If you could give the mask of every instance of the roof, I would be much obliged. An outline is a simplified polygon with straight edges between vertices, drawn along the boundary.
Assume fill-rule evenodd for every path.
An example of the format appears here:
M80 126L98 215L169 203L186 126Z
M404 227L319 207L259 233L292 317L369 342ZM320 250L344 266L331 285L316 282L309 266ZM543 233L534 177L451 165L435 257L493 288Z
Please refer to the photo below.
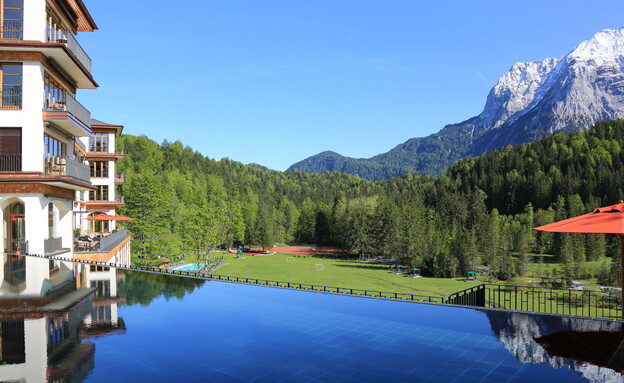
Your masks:
M116 132L117 135L121 134L122 131L124 127L123 125L115 124L111 124L95 119L92 118L90 122L92 129L95 127L96 129L99 128L114 129L118 132Z

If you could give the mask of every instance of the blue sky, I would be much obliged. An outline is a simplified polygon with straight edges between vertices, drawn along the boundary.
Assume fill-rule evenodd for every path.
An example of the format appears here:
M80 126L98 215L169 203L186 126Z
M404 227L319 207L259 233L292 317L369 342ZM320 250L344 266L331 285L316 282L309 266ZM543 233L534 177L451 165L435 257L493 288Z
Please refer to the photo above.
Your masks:
M93 72L100 89L78 91L79 100L91 111L93 117L107 122L125 125L124 134L145 135L158 142L179 140L213 159L226 157L245 163L257 163L280 171L293 163L327 149L352 157L368 157L385 152L409 138L433 134L447 124L463 121L481 112L490 88L514 62L560 57L602 29L620 27L624 22L624 8L619 0L513 1L317 0L189 0L179 3L168 1L84 0L100 29L92 33L80 33L78 39L93 60Z

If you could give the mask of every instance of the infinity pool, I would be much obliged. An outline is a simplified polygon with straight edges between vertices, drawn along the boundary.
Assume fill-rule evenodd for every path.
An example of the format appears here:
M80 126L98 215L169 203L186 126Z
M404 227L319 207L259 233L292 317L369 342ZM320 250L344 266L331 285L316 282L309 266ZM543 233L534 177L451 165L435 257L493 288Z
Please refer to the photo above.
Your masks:
M116 284L115 297L98 296L71 309L64 323L77 328L70 347L49 353L47 376L69 376L74 381L101 382L204 382L496 382L623 382L622 374L602 366L613 361L590 360L591 356L580 358L559 356L550 350L552 345L539 343L535 340L545 336L573 331L607 334L619 339L620 323L439 306L217 282L137 272L120 273L110 279ZM51 315L47 320L48 337L40 340L44 351L50 343L50 323L58 323ZM38 368L39 357L30 366L26 355L26 369ZM28 341L29 318L21 328ZM16 377L4 374L0 365L0 381ZM93 322L96 317L103 318L103 325L97 327ZM113 311L105 307L117 301ZM23 353L23 346L14 349Z
M166 291L149 302L134 302L131 297L119 312L127 326L126 335L95 338L95 367L86 381L150 381L357 382L411 381L418 382L526 382L558 381L573 382L613 380L622 382L622 376L613 370L550 355L533 340L538 335L577 328L618 331L619 324L612 322L562 319L555 317L515 314L342 296L215 282L206 282L181 298L174 298ZM154 288L154 276L132 273L125 281L134 288ZM176 277L160 277L162 283L175 285Z

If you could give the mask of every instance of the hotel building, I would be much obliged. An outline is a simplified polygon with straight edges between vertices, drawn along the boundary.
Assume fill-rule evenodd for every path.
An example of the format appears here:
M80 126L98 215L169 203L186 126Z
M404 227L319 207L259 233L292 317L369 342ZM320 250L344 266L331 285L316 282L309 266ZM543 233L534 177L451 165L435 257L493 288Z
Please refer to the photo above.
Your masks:
M121 131L116 127L107 127L97 121L92 129L90 112L78 100L77 94L80 89L95 89L98 85L91 74L91 60L75 38L78 33L95 31L97 26L81 0L0 0L0 211L2 215L0 226L4 248L0 270L0 294L41 295L41 286L47 289L73 278L72 264L50 260L48 268L34 267L34 259L19 254L55 255L65 258L94 259L129 263L129 236L124 231L109 238L105 236L114 228L103 229L90 248L80 252L75 251L75 210L81 210L76 194L86 200L91 193L97 202L105 203L109 213L114 210L110 208L114 201L103 201L102 188L92 184L88 156L97 150L90 150L90 140L97 142L102 131ZM32 290L25 280L33 281ZM86 201L86 210L91 209ZM114 140L110 146L114 149Z

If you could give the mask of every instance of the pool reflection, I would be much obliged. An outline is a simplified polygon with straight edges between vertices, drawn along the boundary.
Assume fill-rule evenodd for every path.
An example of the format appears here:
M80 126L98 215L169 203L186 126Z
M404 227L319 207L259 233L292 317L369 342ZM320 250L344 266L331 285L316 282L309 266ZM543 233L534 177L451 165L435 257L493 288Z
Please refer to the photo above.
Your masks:
M118 316L118 305L124 301L117 298L117 283L124 276L114 269L29 257L20 257L19 263L26 278L16 286L10 273L3 273L0 287L0 381L81 381L94 367L95 345L87 340L91 336L125 331L125 323Z
M487 315L494 333L510 353L523 363L547 364L554 368L568 368L579 373L590 382L621 382L624 365L622 322L567 317L488 311Z

